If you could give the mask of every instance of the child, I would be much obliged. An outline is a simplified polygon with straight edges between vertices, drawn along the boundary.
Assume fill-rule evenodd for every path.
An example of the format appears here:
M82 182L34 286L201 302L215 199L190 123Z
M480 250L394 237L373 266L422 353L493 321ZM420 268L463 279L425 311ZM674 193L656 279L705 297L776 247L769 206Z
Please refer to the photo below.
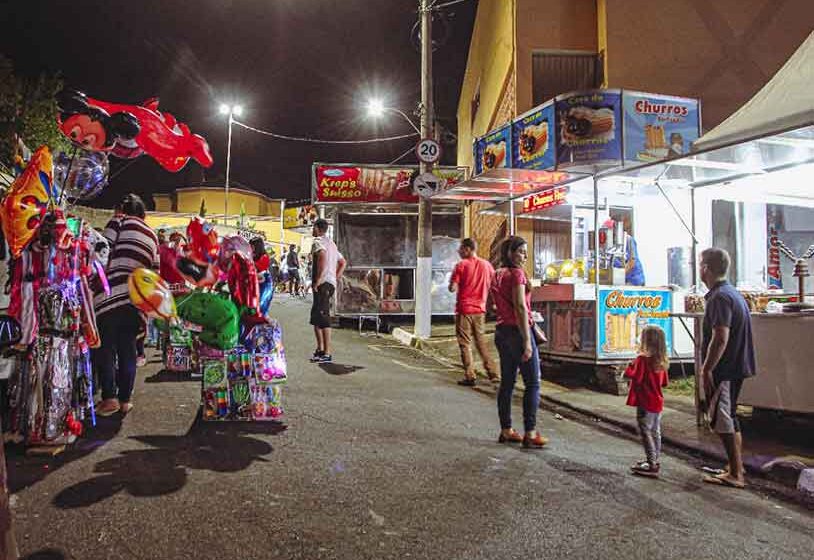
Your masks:
M661 435L660 424L664 401L662 390L668 383L667 371L669 364L664 330L656 326L647 326L642 331L638 357L627 368L624 375L630 379L630 389L627 401L627 405L637 407L637 420L647 459L630 467L634 474L658 478L660 467L659 458L661 447Z

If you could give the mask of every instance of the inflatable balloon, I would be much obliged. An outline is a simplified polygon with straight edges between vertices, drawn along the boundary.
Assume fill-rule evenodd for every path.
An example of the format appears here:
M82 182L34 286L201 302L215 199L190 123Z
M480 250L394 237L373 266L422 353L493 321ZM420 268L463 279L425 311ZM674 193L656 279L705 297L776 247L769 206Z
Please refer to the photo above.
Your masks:
M239 330L239 311L233 302L227 297L213 293L196 291L178 298L178 314L184 320L200 326L203 330L199 335L199 339L206 344L222 350L233 348L238 342Z
M178 316L175 302L172 294L164 280L154 271L143 268L137 268L130 275L128 279L128 285L131 301L134 306L149 316L168 320Z
M111 151L118 139L135 139L140 130L139 122L135 115L124 110L114 111L107 110L93 104L83 93L64 89L57 97L59 111L58 118L58 126L61 132L75 145L85 150L92 151Z
M104 152L91 152L83 150L74 156L71 163L72 157L64 153L60 153L57 157L54 166L54 182L68 200L74 201L89 200L99 195L107 184L109 170L108 155Z
M11 253L15 258L20 256L24 248L33 238L47 210L49 197L53 196L52 183L53 164L50 152L45 145L35 151L21 175L17 177L9 188L0 210L0 216L3 231Z
M178 257L176 261L176 266L181 275L188 281L197 287L209 287L214 285L218 280L220 272L216 265L212 264L203 265L198 263L187 257Z
M136 157L142 152L149 155L168 171L176 172L183 168L191 158L204 167L211 167L213 163L208 144L202 136L192 133L186 124L177 122L171 114L158 112L158 98L152 98L139 105L119 104L88 98L89 104L112 114L128 113L135 116L140 126L140 131L130 143L127 138L118 141L113 153L128 158Z
M253 256L252 247L246 239L238 235L233 235L222 238L220 245L218 259L218 265L221 270L228 271L232 261L232 257L236 254L242 255L245 259L252 260Z
M260 294L259 299L259 310L264 317L268 314L274 293L274 283L270 274L264 274L264 279L259 285Z
M231 296L237 304L259 311L259 287L256 269L252 260L240 254L235 253L232 257L232 262L228 269L227 280Z
M200 216L196 216L190 222L187 227L187 235L186 256L199 264L206 264L216 262L219 253L218 238L217 232L213 225Z

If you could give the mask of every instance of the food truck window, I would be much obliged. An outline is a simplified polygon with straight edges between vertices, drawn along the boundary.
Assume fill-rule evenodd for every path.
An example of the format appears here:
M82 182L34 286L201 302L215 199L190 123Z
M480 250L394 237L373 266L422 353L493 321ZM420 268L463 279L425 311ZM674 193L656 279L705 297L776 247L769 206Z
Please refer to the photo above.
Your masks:
M388 214L352 214L340 213L336 220L336 240L339 250L346 258L350 267L367 267L398 266L415 267L416 261L417 216Z
M572 226L570 221L534 220L534 237L533 241L534 263L534 278L543 278L545 268L549 263L559 260L571 258L572 244Z

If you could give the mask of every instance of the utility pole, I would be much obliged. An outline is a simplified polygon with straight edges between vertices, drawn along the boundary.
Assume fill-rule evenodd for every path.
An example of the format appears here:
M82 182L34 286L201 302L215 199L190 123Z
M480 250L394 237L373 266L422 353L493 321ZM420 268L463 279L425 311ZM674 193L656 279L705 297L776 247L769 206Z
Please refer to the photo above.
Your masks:
M429 338L431 334L432 303L431 298L432 270L432 202L423 196L419 200L416 284L415 328L414 334L419 338ZM432 11L429 7L430 0L419 0L421 52L421 117L420 128L421 138L434 138L434 121L432 63ZM421 162L420 169L422 174L431 172L433 165Z

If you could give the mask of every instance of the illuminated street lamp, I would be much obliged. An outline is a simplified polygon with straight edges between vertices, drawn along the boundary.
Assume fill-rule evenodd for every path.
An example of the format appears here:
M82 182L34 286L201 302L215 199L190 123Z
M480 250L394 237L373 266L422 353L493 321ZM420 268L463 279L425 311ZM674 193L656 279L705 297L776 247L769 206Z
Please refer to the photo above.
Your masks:
M232 131L232 125L234 121L234 116L242 116L242 107L239 105L233 105L221 104L219 108L219 112L224 115L228 115L228 131L227 154L227 163L225 179L224 224L228 226L228 204L231 155Z
M396 108L390 107L386 107L381 99L377 99L373 98L368 101L367 106L367 112L369 117L374 118L380 118L387 112L393 112L402 116L418 134L420 130L416 124L402 111Z

